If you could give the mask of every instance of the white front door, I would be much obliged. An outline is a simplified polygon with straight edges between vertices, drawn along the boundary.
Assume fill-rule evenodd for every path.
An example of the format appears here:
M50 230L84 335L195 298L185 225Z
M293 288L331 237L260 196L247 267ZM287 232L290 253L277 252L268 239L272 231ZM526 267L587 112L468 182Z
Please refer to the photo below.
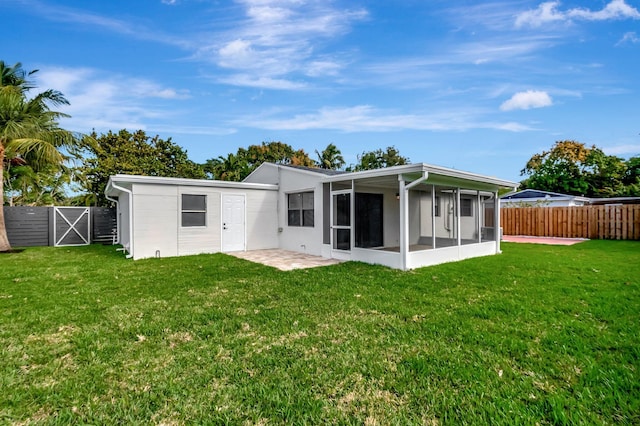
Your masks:
M222 194L222 229L221 233L222 243L222 252L241 251L245 251L245 195L240 195Z

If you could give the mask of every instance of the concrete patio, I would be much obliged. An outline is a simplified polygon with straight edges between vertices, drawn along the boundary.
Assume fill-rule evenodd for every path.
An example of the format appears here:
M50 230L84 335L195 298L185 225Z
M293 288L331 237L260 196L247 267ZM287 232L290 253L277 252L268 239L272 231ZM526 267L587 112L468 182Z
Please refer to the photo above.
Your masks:
M331 259L290 251L278 249L267 249L265 250L256 250L233 252L226 253L228 254L243 259L273 267L285 271L297 269L302 269L332 265L342 262L336 259Z
M572 245L586 241L589 239L577 238L571 238L549 237L526 236L522 236L504 235L502 241L506 242L525 243L541 244L554 245Z

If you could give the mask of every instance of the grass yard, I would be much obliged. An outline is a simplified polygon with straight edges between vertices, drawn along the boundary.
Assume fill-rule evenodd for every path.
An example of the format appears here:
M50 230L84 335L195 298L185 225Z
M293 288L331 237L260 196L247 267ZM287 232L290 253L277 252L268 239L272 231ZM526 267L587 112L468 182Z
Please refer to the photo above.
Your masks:
M640 424L640 242L592 241L568 247L504 243L504 254L404 272L357 263L285 272L220 254L137 261L127 260L108 245L71 248L30 248L21 253L0 255L0 423L31 424L75 423L208 424L496 424Z

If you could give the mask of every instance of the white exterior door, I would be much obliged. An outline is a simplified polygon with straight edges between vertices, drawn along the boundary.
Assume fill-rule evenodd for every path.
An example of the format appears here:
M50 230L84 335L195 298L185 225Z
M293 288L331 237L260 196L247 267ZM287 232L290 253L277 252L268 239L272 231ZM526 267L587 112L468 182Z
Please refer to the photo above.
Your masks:
M222 243L222 252L241 251L245 251L245 195L222 194L222 229L221 233Z

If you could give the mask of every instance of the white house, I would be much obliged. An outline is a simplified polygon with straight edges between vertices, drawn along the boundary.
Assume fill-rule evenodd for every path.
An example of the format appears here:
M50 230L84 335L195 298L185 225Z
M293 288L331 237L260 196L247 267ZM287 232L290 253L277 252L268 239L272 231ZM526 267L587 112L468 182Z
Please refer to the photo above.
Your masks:
M526 189L520 191L509 193L501 197L501 207L558 207L579 206L588 205L591 200L585 197L558 193L531 189Z
M326 257L380 264L403 270L500 252L500 242L494 229L500 227L498 189L516 187L517 183L422 163L350 173L319 169L264 163L242 182L229 182L120 175L111 176L104 193L118 204L119 242L133 259L149 257L278 248Z

